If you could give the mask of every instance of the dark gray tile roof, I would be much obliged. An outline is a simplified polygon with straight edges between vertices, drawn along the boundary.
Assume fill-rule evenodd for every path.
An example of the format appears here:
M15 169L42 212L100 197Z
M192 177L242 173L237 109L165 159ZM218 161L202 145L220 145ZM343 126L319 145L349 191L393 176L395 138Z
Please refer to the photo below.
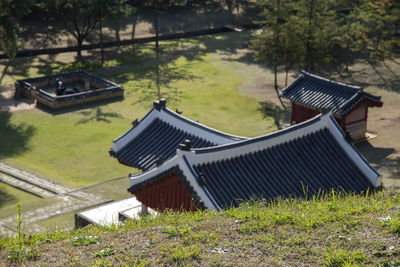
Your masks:
M379 175L346 139L338 124L330 114L326 114L268 135L225 145L207 148L193 149L189 151L179 150L177 154L173 159L150 171L138 176L131 176L131 186L129 191L133 193L137 189L148 183L162 178L162 173L179 169L177 173L187 189L198 202L198 206L216 210L228 208L232 205L237 206L240 202L256 198L272 199L277 197L304 196L305 191L310 195L316 194L320 191L329 192L333 189L357 192L380 186L380 180Z
M114 145L110 152L112 156L116 157L121 163L144 170L148 170L169 159L174 156L179 145L186 139L190 139L192 147L196 148L207 147L234 142L245 139L245 138L230 135L210 128L188 119L170 110L165 107L165 101L156 101L152 110L134 127L122 136L114 141Z
M218 145L203 138L190 134L167 123L157 118L152 121L152 123L127 145L115 154L118 160L128 165L136 167L145 170L149 169L157 165L157 161L161 159L165 160L170 158L175 155L177 149L179 144L183 143L185 139L190 139L194 148L206 147Z
M197 173L203 173L205 180L205 187L215 199L219 207L229 207L232 203L235 207L242 200L248 200L253 197L262 198L275 198L279 196L303 196L306 190L310 195L317 194L320 189L328 193L331 189L359 192L365 190L373 185L364 176L358 168L354 168L349 157L341 149L328 130L324 129L295 140L248 154L200 164L193 166Z
M363 100L366 99L370 100L374 106L381 106L382 104L380 97L374 96L368 93L364 92L362 88L360 87L348 85L330 80L302 71L302 74L289 86L282 90L281 96L294 102L309 106L318 110L332 110L334 114L341 116L346 114L359 103Z

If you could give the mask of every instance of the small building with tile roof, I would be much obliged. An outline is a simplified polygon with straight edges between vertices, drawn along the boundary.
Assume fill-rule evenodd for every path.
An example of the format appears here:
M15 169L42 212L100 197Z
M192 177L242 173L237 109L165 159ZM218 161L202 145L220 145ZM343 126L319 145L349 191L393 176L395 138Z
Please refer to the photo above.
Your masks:
M160 165L139 175L131 175L129 191L143 204L153 209L161 211L169 209L178 210L195 210L199 209L220 210L239 205L243 201L262 198L267 200L271 200L277 197L302 197L306 191L311 195L333 190L354 192L358 193L381 186L381 177L357 151L348 140L333 116L329 113L289 127L283 130L259 137L206 148L192 148L189 139L180 145L172 158Z
M245 137L230 135L211 128L184 117L177 113L167 108L165 98L154 102L153 108L150 111L140 122L134 123L134 126L126 133L113 141L113 145L110 151L110 155L116 157L120 163L143 170L147 170L152 168L171 158L175 155L177 146L186 139L190 139L192 146L196 148L207 147L231 143L246 139Z
M299 123L307 120L319 114L328 110L332 110L334 117L345 132L349 132L353 140L361 140L365 138L367 126L368 110L369 107L381 107L383 104L381 97L375 96L363 91L362 87L348 85L330 80L302 71L301 75L290 85L282 90L281 96L291 101L291 124Z

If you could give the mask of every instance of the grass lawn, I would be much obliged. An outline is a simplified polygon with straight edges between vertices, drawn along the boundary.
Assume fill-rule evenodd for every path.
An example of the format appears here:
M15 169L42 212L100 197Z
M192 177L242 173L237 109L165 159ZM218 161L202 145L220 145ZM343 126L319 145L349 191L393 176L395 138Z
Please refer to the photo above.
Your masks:
M75 212L71 212L73 213L68 213L53 217L49 219L39 222L38 225L48 230L49 231L62 230L69 229L73 229L75 226L74 216Z
M25 192L3 184L0 184L0 192L2 193L6 192L8 194L12 195L15 200L16 201L10 202L0 208L0 219L6 217L15 215L17 210L17 204L20 203L22 212L23 213L30 210L39 208L54 204L56 202L60 200L52 198L41 199ZM8 187L6 190L3 188Z
M81 187L124 175L136 170L121 165L107 154L114 140L130 128L130 122L137 118L141 119L150 109L154 100L158 98L156 82L157 69L152 45L146 44L133 48L129 46L110 51L113 58L106 62L106 68L100 68L97 64L88 65L91 71L100 76L122 85L125 89L125 98L119 101L96 104L77 109L72 109L59 113L48 113L38 109L0 114L4 126L0 132L3 147L0 151L0 159L43 176L74 187ZM207 125L232 134L248 136L257 136L276 130L271 117L267 116L256 98L242 94L240 86L246 79L246 75L238 75L236 71L219 56L226 52L235 53L235 46L242 42L242 35L235 33L228 33L223 35L202 37L184 40L171 41L160 43L163 49L158 71L160 76L160 95L167 99L167 106L173 110L177 108L183 111L183 115ZM2 83L10 85L13 80L55 73L63 69L80 67L73 65L73 53L54 56L44 56L13 60Z
M129 180L127 176L120 179L104 182L105 183L95 185L85 189L86 192L92 193L106 197L115 200L119 200L127 198L132 196L127 190L128 187L129 189Z
M23 206L26 202L27 203L33 202L40 199L40 198L36 196L18 189L16 189L13 187L3 183L0 183L0 214L3 215L5 209L12 209L16 211L17 203L19 203Z

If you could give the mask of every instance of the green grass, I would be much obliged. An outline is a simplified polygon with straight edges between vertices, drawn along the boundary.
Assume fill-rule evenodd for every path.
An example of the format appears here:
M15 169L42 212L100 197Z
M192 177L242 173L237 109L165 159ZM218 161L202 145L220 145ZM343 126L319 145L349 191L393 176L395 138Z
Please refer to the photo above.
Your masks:
M102 65L94 61L83 64L73 62L75 53L12 59L0 86L12 87L15 80L84 68L104 78L120 84L125 88L124 99L106 102L68 109L63 112L51 113L40 110L35 110L12 112L0 112L0 159L21 168L75 188L91 185L138 171L120 164L116 159L109 156L108 152L112 145L112 140L129 130L132 121L143 117L150 109L154 100L158 99L156 81L156 62L153 44L122 47L108 50L109 59ZM225 50L237 57L235 48L249 33L229 33L216 36L204 36L173 41L161 42L161 60L159 68L161 97L167 98L167 106L174 111L177 107L187 117L219 130L242 136L257 136L276 130L273 120L261 106L257 99L244 94L241 86L254 80L253 76L237 69L246 69L246 63L231 61L226 57ZM131 196L125 191L129 186L128 178L94 186L85 190L116 200ZM73 226L73 213L54 217L39 223L43 227L52 229ZM15 214L15 208L3 209L5 215ZM40 206L47 205L47 200L37 200L36 205ZM4 70L7 61L0 61L0 73ZM29 202L29 197L25 201L21 195L18 201Z
M21 191L17 192L15 192L15 196L19 196L19 198L21 205L22 212L25 212L34 209L44 207L48 205L51 205L61 200L58 199L50 198L43 199L34 197L36 198L31 199L31 194L27 195L22 195L21 197ZM2 218L15 215L16 211L17 204L12 204L8 206L0 209L0 218Z
M40 198L35 196L31 194L2 183L0 183L0 214L3 215L3 210L6 209L10 209L14 211L14 214L18 203L23 204L33 202L40 199Z
M110 181L87 188L85 191L88 192L103 196L114 200L118 200L130 197L131 195L127 190L128 187L129 189L130 184L129 180L127 176L124 176L123 178L111 181Z
M150 46L146 44L141 46L120 48L114 59L106 63L104 68L93 66L94 73L120 84L125 88L125 98L121 101L103 103L86 106L80 109L71 109L66 112L55 114L34 110L9 113L0 113L2 124L6 126L0 132L3 147L0 151L0 159L43 176L74 187L78 187L96 183L127 174L136 170L118 164L117 160L110 157L108 152L112 145L112 141L130 128L130 122L137 118L140 119L148 112L157 96L155 77L156 73L154 54ZM256 98L246 96L240 93L240 86L244 78L239 76L229 65L220 63L222 59L212 56L230 42L232 46L241 39L239 35L228 34L219 36L203 37L195 39L172 41L160 44L164 49L159 71L161 79L160 86L161 96L167 99L169 108L183 110L183 115L219 130L238 135L257 136L276 130L271 117L265 117ZM17 79L58 72L64 65L69 65L68 58L62 58L63 64L55 57L44 56L24 59L15 59L8 72L14 74L5 78L6 83L11 82L10 77ZM181 46L186 46L184 51L174 51Z
M75 212L70 212L72 213L68 213L60 215L38 222L38 226L42 227L47 230L50 231L60 230L65 229L72 229L75 227L75 223L74 218Z
M400 212L390 208L400 206L400 195L398 191L383 191L378 193L359 195L342 193L338 194L328 193L306 199L277 199L273 202L255 201L222 212L202 211L182 213L168 212L155 217L146 216L139 220L130 220L119 226L103 227L91 226L69 232L51 231L45 233L26 236L22 240L27 252L34 248L36 260L23 258L22 265L51 265L55 262L61 265L71 264L88 266L106 264L110 265L149 266L157 265L204 266L217 265L240 266L246 265L253 266L296 266L300 265L321 266L398 266L400 253L400 236L397 230ZM0 265L8 265L7 255L12 252L12 244L16 242L15 238L7 239L0 237Z
M61 183L76 187L95 183L126 174L131 170L119 164L107 154L112 144L112 140L129 128L129 120L121 118L104 118L97 115L102 112L103 106L98 108L85 110L78 112L60 114L56 116L36 111L13 113L8 123L10 129L16 129L26 127L34 129L30 135L25 138L25 150L3 157L4 160L17 166ZM2 137L7 144L12 137L6 132ZM80 113L85 111L90 114L86 115ZM7 154L7 150L1 152Z

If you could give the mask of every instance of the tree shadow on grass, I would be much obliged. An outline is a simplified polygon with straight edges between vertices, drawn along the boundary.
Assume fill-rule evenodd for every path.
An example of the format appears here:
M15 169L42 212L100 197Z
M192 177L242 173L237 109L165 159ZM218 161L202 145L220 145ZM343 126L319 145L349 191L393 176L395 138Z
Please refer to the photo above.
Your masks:
M97 107L97 109L91 109L93 110L79 112L79 114L84 115L85 117L77 122L76 125L80 124L84 124L92 121L101 122L111 123L110 117L111 118L123 118L120 114L112 112L103 112L101 107Z
M16 58L0 60L0 66L4 66L3 70L1 74L1 78L0 82L2 83L6 76L12 77L11 78L11 80L16 80L20 78L21 77L26 78L30 76L30 73L35 57L25 57L23 58Z
M1 188L0 189L0 208L1 208L9 204L12 204L17 202L17 198L14 196L10 194L5 190Z
M266 100L267 101L261 101L260 100L258 109L256 110L262 113L264 119L268 117L274 119L274 121L275 125L279 128L281 128L281 125L288 125L290 122L290 111L288 108L282 109L274 103L270 101Z
M273 117L275 113L275 109L276 105L274 103L267 100L265 101L261 101L259 102L259 106L257 109L257 111L261 112L263 116L263 119L269 117Z
M36 129L33 125L29 125L22 123L17 125L11 123L12 113L6 112L0 112L0 160L9 157L17 155L29 150L29 144L28 146L29 139L36 133Z
M157 71L159 76L160 98L164 98L168 101L179 101L182 91L178 89L174 85L175 82L186 80L192 80L197 77L183 66L179 66L174 63L169 63L161 60L157 70L157 65L151 65L136 71L133 73L134 79L131 78L129 73L122 73L114 75L114 79L119 83L127 82L135 79L136 83L128 93L136 96L132 105L145 102L153 101L159 98L157 87Z

